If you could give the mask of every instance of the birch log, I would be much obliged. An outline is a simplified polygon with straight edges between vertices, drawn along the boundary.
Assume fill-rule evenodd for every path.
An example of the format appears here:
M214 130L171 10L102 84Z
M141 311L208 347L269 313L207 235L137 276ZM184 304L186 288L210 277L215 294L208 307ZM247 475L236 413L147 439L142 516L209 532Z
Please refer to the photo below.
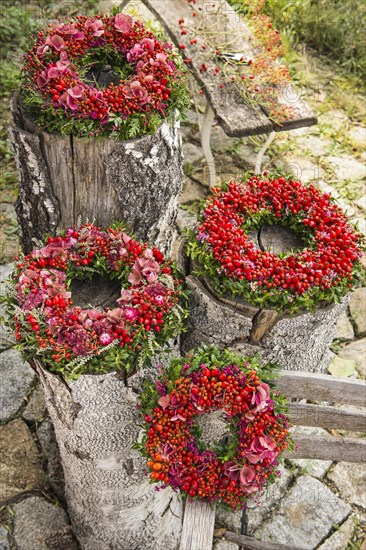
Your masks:
M13 121L9 129L19 177L19 193L16 210L21 232L22 249L28 253L45 234L52 234L59 228L75 225L80 217L82 222L89 221L101 226L108 226L114 221L125 221L129 228L139 239L149 241L162 249L164 253L170 252L174 234L174 224L177 213L177 203L183 184L182 157L182 147L178 120L171 126L165 120L153 135L146 135L140 138L119 142L110 139L83 139L47 133L38 128L34 122L24 115L16 93L11 102Z
M167 489L158 492L145 475L145 462L138 452L130 448L139 435L139 420L136 408L137 393L133 388L133 377L127 381L128 386L113 373L102 375L82 375L67 385L57 376L45 370L37 360L33 365L41 381L49 413L53 422L58 443L65 477L65 493L69 513L75 533L83 550L176 550L179 546L182 523L182 507L175 493Z
M179 254L180 267L185 271L187 286L190 292L189 297L189 330L183 344L183 352L193 349L203 343L212 343L232 350L248 356L258 354L263 361L279 363L283 369L295 371L326 372L331 356L329 346L335 337L337 320L342 311L346 309L350 296L348 295L339 303L317 309L314 313L308 312L293 315L279 314L273 310L255 307L238 299L225 295L219 298L207 279L199 279L192 274L194 268L184 255L184 245L182 245Z

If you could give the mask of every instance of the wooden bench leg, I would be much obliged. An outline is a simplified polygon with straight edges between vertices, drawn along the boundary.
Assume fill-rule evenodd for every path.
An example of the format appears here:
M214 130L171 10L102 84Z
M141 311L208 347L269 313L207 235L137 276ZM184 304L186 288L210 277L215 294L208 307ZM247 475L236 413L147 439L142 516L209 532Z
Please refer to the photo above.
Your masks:
M215 162L213 157L211 148L210 141L212 126L215 116L209 101L207 101L206 106L205 112L203 116L201 128L201 144L202 148L207 164L208 168L209 180L209 186L210 188L216 185L216 173Z
M120 4L119 5L120 12L122 12L125 7L129 4L130 0L122 0Z
M191 501L187 499L185 507L181 539L179 550L210 550L212 549L215 518L216 504L212 504L202 501Z
M261 166L263 159L265 153L276 135L276 131L272 131L268 136L268 137L262 148L258 153L255 165L255 175L259 175L261 171Z

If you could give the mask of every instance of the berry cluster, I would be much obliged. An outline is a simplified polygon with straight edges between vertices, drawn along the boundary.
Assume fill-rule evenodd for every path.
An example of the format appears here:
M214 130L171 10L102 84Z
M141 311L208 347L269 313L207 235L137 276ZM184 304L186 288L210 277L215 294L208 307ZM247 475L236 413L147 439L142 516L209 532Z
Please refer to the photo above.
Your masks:
M145 438L139 448L146 457L151 479L193 497L221 504L232 509L245 507L246 501L257 494L278 475L278 457L281 452L292 445L288 432L288 424L282 399L278 394L271 393L270 387L259 378L260 367L253 358L248 364L244 359L229 352L210 347L197 350L197 354L174 360L161 374L153 386L151 382L146 385L140 398L145 424ZM216 441L207 446L202 442L197 424L198 417L219 410L226 418L228 435L226 442ZM276 406L280 412L274 412Z
M288 309L290 304L292 309L314 306L321 302L331 302L348 292L351 287L359 265L361 235L356 233L349 224L345 215L327 194L323 194L312 185L306 187L300 182L283 178L269 179L253 176L244 183L229 182L221 188L215 188L205 204L200 222L196 230L189 233L188 253L206 267L205 275L210 277L218 292L227 291L241 295L250 302L263 306ZM259 229L263 222L291 227L299 233L304 243L304 249L294 253L277 255L266 250L262 250L249 238L248 233L254 229Z
M80 16L50 25L47 30L39 32L33 46L27 54L23 71L25 85L23 89L26 102L34 106L41 106L40 111L53 117L62 116L74 120L88 120L87 128L92 128L92 134L116 132L134 115L144 115L144 126L148 126L149 117L165 118L177 108L177 104L174 92L179 89L182 96L185 88L179 64L169 44L163 44L139 22L126 15L120 13L114 16L96 16L92 18ZM88 83L83 75L94 67L101 69L106 65L112 67L119 80L118 84L112 83L104 89L99 87L96 82Z
M26 353L28 358L38 356L51 371L63 372L68 375L84 372L105 372L118 368L117 356L122 362L121 369L135 368L138 356L142 353L144 358L148 357L158 345L164 343L180 329L180 320L185 317L177 310L181 282L171 261L167 261L159 250L140 243L131 238L120 228L109 228L104 231L87 223L79 228L68 228L62 236L48 238L45 246L34 251L17 263L8 294L7 311L21 349ZM94 274L120 280L121 292L115 308L95 308L83 309L73 304L70 286L73 279L92 278Z

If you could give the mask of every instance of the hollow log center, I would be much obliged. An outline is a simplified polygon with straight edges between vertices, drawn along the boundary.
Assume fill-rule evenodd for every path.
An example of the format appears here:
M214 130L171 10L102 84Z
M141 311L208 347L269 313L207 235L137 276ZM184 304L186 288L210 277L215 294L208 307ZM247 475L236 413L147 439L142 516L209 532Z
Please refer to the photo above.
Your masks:
M72 280L70 289L72 294L71 298L74 306L80 307L83 309L90 307L94 308L101 307L104 309L108 307L111 308L118 307L116 300L120 297L121 283L115 280L111 280L104 276L98 274L94 274L91 280L83 279L76 279Z

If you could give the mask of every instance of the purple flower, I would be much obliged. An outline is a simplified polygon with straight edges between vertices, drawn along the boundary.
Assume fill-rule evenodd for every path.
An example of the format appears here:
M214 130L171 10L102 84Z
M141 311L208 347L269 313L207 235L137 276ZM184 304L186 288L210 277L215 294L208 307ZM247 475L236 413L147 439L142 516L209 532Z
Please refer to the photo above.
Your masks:
M64 49L65 49L65 44L64 39L60 36L56 34L56 35L51 36L53 37L48 36L45 44L50 46L56 50L56 51L60 51Z
M124 86L123 90L125 94L128 99L134 99L138 101L140 105L144 105L149 101L149 97L147 89L141 85L140 81L135 80Z
M113 341L113 337L109 334L108 333L104 333L100 335L99 340L100 344L104 346L108 345Z
M105 32L103 28L103 24L101 20L97 19L93 20L92 19L88 19L85 23L85 25L84 25L86 29L91 29L93 32L93 36L99 37L100 36Z
M137 310L135 308L131 307L124 309L124 317L127 321L132 322L137 318L138 314Z
M269 459L271 463L277 458L278 454L276 443L272 437L268 436L261 436L254 439L251 445L248 453L246 453L246 457L249 462L253 464L257 464L259 462L263 462L264 459Z
M115 16L114 25L118 32L122 32L125 33L129 31L131 29L132 25L132 18L129 16L122 13L119 13Z

